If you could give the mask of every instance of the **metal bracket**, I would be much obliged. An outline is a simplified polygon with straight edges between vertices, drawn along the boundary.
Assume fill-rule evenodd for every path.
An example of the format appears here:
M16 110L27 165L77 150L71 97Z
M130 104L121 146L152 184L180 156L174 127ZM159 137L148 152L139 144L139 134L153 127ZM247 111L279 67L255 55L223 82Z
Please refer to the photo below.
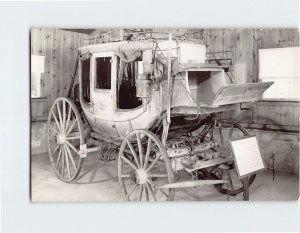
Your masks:
M80 146L79 154L81 158L85 158L86 157L88 153L94 152L100 150L100 147L97 147L87 148L87 145L85 144L81 145Z

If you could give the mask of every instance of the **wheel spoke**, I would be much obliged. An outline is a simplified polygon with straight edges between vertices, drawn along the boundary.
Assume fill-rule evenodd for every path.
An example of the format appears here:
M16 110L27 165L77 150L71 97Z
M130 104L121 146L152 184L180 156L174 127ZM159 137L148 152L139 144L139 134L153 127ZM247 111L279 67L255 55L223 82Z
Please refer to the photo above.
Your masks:
M122 154L121 157L124 161L128 164L135 170L139 169L128 159Z
M59 117L61 129L62 129L62 132L64 132L63 124L61 112L59 102L56 103L56 104Z
M62 116L63 120L62 125L63 123L63 128L65 131L66 117L66 111L65 100L63 100L63 118Z
M57 134L61 134L59 132L50 125L49 124L49 128L54 132Z
M53 116L57 126L60 132L62 132L61 126L60 125L54 112L53 111L52 109L51 113Z
M142 198L143 188L145 186L141 185L140 184L139 195L138 201L141 201Z
M130 178L132 176L129 174L122 174L121 177L124 178Z
M143 161L143 151L141 142L140 137L138 133L136 133L137 142L138 146L139 153L140 163L140 167L142 167Z
M147 177L154 178L168 178L168 174L147 174Z
M66 146L67 154L69 155L70 159L75 171L77 170L77 169L74 159L70 150L68 146L66 144L65 148Z
M66 144L79 156L80 156L79 152L77 150L70 142L66 140Z
M149 157L151 149L151 138L149 137L148 139L147 148L146 152L144 165L143 167L145 170L147 166L149 161Z
M161 189L158 189L158 191L160 191L168 200L169 196L169 195ZM155 188L155 186L153 182L149 179L147 179L147 181L152 187L153 185L154 190Z
M51 158L55 152L56 152L60 145L58 144L55 148L51 154Z
M140 168L140 164L139 164L137 156L135 151L134 150L133 146L132 145L129 141L128 139L127 141L127 145L128 145L133 156L137 164L137 167Z
M61 172L61 176L64 177L64 163L65 157L64 159L65 155L64 150L62 150L62 161Z
M66 133L69 124L72 112L71 111L71 105L69 105L68 114L67 120L66 123L64 131L65 130Z
M128 199L133 192L134 192L138 185L139 184L135 184L134 186L129 193L128 192L126 196Z
M67 152L65 146L63 146L65 154L66 164L68 174L69 180L71 177L71 175L70 170L68 157Z
M169 198L168 194L161 189L158 189L158 191L159 191L168 199Z
M55 167L58 168L59 162L61 157L62 151L60 147L58 158L56 162L56 163Z
M72 137L66 137L66 140L73 140L80 139L80 136L76 136Z
M159 156L157 156L151 164L146 170L146 172L148 172L152 169L155 164L159 159Z
M77 122L77 121L75 118L74 121L71 126L68 130L66 134L67 137L72 130Z
M156 197L153 190L152 191L151 185L148 185L150 184L146 182L145 184L147 188L150 192L151 195L155 201L157 201Z
M145 191L146 197L146 201L149 201L149 191L147 186L145 184Z

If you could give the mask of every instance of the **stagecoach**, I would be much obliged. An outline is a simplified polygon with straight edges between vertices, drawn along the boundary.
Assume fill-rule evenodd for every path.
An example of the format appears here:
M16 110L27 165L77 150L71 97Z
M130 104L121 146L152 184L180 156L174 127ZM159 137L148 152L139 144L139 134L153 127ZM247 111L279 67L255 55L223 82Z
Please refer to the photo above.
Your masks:
M219 63L208 63L206 59L207 45L202 41L175 34L155 34L147 31L127 32L114 37L110 34L99 34L85 41L85 45L79 48L74 78L78 69L78 84L73 80L68 97L57 98L50 109L47 128L49 157L57 177L65 182L74 182L80 172L84 159L92 152L98 153L100 158L106 161L113 159L115 155L118 165L118 175L120 188L124 198L129 201L173 201L176 188L198 187L202 185L211 185L224 194L233 195L243 192L244 186L237 174L230 141L248 136L246 129L236 122L228 119L222 119L218 117L222 112L236 109L241 103L257 101L272 82L236 84L229 78L227 66L223 66ZM255 180L255 174L249 177L250 184Z

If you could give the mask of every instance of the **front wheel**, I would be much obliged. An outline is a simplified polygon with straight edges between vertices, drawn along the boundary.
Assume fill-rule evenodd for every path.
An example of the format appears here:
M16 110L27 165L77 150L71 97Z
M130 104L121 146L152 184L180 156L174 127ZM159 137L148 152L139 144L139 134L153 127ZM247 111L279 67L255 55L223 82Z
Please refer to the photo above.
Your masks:
M168 155L166 150L162 143L158 138L158 137L151 132L146 130L134 130L127 134L122 143L119 151L118 166L118 176L121 190L125 199L129 201L173 201L174 199L175 189L162 190L157 188L161 185L170 183L174 183L174 175Z
M80 145L84 144L83 128L83 124L79 113L76 108L75 104L68 98L61 97L56 99L51 108L49 113L47 125L48 147L49 157L53 168L58 178L65 182L70 182L74 180L78 175L82 167L83 162L83 158L79 154L80 149Z

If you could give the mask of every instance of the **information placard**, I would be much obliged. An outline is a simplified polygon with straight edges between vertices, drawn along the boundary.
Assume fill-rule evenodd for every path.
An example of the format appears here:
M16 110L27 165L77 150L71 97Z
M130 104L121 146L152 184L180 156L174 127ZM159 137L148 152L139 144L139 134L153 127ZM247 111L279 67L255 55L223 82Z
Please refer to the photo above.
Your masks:
M232 147L235 159L235 163L239 177L245 177L263 170L265 169L264 161L263 161L259 148L256 136L252 136L236 140L231 142Z

